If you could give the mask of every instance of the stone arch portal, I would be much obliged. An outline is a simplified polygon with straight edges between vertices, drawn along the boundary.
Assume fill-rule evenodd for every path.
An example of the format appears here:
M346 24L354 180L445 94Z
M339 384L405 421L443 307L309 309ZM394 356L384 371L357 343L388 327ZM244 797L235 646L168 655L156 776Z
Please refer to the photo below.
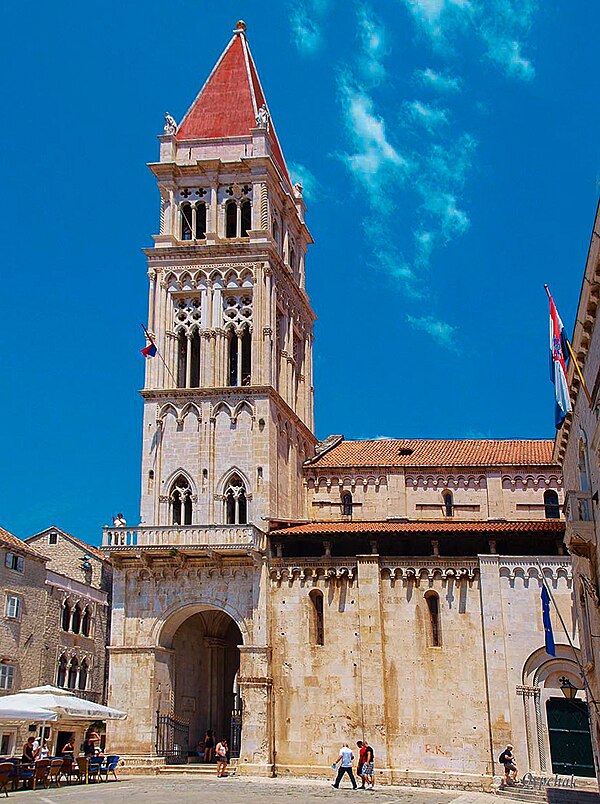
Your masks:
M239 626L230 614L223 610L206 606L185 606L173 613L164 623L160 633L159 642L170 654L168 679L161 692L159 710L172 712L176 719L189 727L186 751L194 758L207 730L214 734L214 744L224 737L229 741L232 755L238 755L241 737L241 704L237 682L240 668L240 647L244 640Z

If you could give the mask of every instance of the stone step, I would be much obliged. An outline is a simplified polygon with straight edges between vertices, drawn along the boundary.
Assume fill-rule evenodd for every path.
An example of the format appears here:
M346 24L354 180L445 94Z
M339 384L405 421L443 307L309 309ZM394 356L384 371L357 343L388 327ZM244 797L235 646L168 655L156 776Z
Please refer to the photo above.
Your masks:
M204 765L200 764L184 764L179 765L163 765L158 768L158 774L165 774L190 775L197 776L216 777L216 766L209 764ZM226 773L230 776L235 775L236 771L235 765L229 765Z
M586 789L551 787L547 787L541 790L532 790L520 785L498 788L495 795L508 801L539 802L543 804L600 804L600 795L593 789Z
M536 791L525 788L519 785L515 785L516 786L503 787L496 790L496 794L498 797L513 801L536 802L540 802L546 804L547 798L544 790L540 791Z

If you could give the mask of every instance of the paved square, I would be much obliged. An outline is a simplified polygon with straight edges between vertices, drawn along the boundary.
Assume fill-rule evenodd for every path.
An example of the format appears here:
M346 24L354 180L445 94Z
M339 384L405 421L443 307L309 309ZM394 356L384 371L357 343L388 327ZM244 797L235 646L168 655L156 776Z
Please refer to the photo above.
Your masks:
M57 789L19 792L10 796L15 800L30 804L34 802L42 804L80 804L131 804L138 801L147 804L204 804L279 804L310 804L326 800L332 804L352 799L382 802L386 804L489 804L499 801L493 795L442 790L438 791L401 787L381 787L373 791L353 791L350 786L334 790L329 782L318 780L259 779L246 777L217 779L174 776L148 777L137 776L107 783L67 786Z

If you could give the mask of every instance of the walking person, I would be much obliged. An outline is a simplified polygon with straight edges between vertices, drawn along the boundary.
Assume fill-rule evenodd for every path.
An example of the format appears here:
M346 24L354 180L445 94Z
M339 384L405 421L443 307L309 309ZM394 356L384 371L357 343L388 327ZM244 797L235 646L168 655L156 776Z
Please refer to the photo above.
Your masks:
M363 774L363 767L365 762L366 752L366 744L361 740L357 741L357 746L359 750L359 757L357 765L357 776L361 778L362 783L361 785L361 789L365 789L365 778Z
M216 751L217 767L217 777L222 777L226 769L228 762L228 746L227 741L224 737L216 746L215 753Z
M365 753L365 757L363 767L363 779L366 784L365 790L374 790L374 751L368 742L364 742L363 745Z
M513 746L509 743L499 757L499 761L504 767L505 776L504 783L507 786L514 786L516 782L517 772L518 772L513 753Z
M207 730L204 738L204 763L212 762L214 757L215 743L214 735L212 731Z
M357 785L352 768L352 763L354 759L354 754L346 742L343 744L338 757L332 767L334 767L339 763L340 763L336 780L332 785L335 789L339 788L340 782L344 774L348 774L354 790L357 789Z

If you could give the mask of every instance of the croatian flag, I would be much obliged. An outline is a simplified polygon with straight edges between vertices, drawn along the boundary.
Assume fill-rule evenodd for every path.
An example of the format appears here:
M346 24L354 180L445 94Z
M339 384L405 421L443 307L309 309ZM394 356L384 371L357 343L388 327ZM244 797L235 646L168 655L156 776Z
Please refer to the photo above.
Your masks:
M550 615L550 599L549 594L545 585L543 585L541 593L543 622L545 634L545 645L547 654L554 657L556 656L556 652Z
M555 426L557 430L561 427L567 414L572 411L568 385L565 354L566 350L566 337L564 333L564 327L549 290L546 287L548 293L550 308L550 365L551 379L554 384L556 404L555 413Z
M141 352L145 358L154 357L157 353L157 347L152 341L150 344L141 350Z

